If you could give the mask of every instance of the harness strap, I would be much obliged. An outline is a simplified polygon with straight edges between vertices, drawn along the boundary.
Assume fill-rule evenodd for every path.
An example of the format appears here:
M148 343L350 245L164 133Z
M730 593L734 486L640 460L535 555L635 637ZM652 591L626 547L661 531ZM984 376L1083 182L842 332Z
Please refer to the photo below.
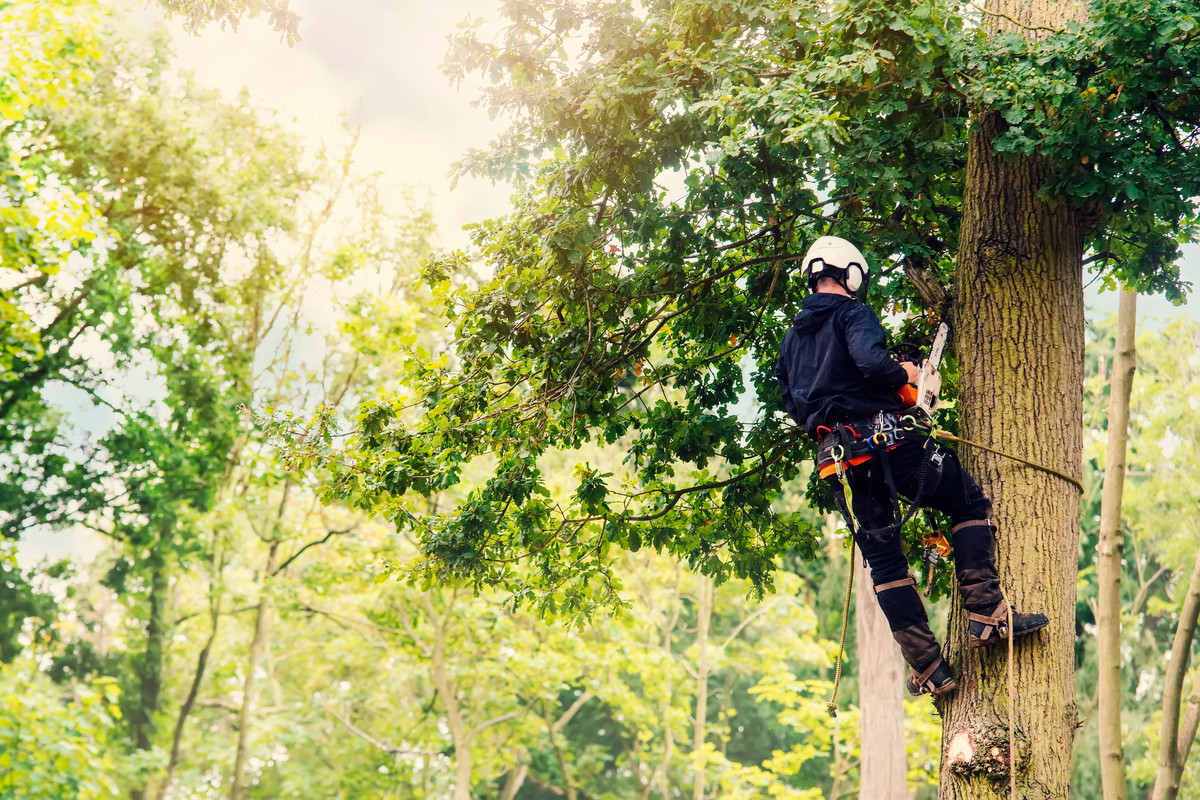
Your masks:
M951 533L952 535L965 528L980 526L986 526L995 530L995 527L990 518L986 519L968 520L954 525L951 529Z
M893 473L891 468L890 459L887 448L881 449L877 458L878 463L882 470L885 483L889 493L892 506L893 516L893 520L899 519L901 515L898 492L896 487Z
M940 481L944 457L936 448L930 446L930 440L926 439L925 454L917 473L917 488L912 498L908 511L902 517L899 512L899 499L885 451L882 451L880 460L893 504L893 524L876 528L860 528L859 532L867 536L892 536L899 532L915 515L920 508L925 493L930 484L936 485Z
M897 580L873 586L876 594L892 589L908 586L917 587L915 579L910 574L903 579Z
M929 680L933 673L943 662L943 658L939 656L927 667L918 674L914 668L913 672L915 675L915 684L919 687L923 687Z
M1002 638L1008 635L1008 605L1006 599L1002 601L990 615L968 612L968 619L985 625L984 629L977 638L982 642L990 639L994 629Z

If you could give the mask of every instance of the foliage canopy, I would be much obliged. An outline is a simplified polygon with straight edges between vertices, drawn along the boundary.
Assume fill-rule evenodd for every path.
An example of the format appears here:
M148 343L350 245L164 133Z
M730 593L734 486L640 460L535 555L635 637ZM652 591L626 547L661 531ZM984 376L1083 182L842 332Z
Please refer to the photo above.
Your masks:
M921 338L939 312L957 248L968 129L983 114L1003 117L999 151L1044 159L1053 169L1044 198L1078 206L1088 218L1089 263L1105 278L1181 299L1177 241L1191 235L1200 176L1191 148L1197 133L1197 3L1096 0L1086 22L1024 36L995 32L995 20L976 6L945 0L815 2L729 0L722 2L535 2L506 5L498 27L474 24L458 38L446 69L453 78L480 71L492 80L487 102L516 121L490 150L469 154L459 171L518 180L513 213L473 229L491 276L473 281L464 253L433 260L423 272L455 333L451 350L437 355L413 347L400 364L408 385L362 404L329 493L419 531L424 557L406 573L425 582L447 575L502 586L548 610L583 610L616 597L610 549L649 546L681 557L718 580L737 575L767 589L777 555L813 545L812 531L774 501L807 471L812 446L779 412L772 371L779 340L805 289L792 279L799 256L817 235L835 233L865 244L875 269L867 302L899 315L901 336ZM551 496L542 473L544 453L602 441L627 450L626 473L611 476L581 463L571 496ZM445 489L476 458L494 459L495 477L452 511L424 518L413 513L412 498ZM304 428L292 455L299 461L332 456L336 421L321 413ZM297 434L291 418L278 425Z

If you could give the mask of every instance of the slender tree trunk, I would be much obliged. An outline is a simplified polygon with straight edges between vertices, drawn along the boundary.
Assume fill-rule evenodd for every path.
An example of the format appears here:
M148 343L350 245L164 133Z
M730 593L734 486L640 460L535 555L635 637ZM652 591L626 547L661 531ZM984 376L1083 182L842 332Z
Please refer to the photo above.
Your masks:
M445 623L453 611L449 608L444 616L438 615L433 605L430 594L426 591L424 599L433 629L433 641L431 647L431 677L445 708L447 725L454 745L455 781L454 800L470 800L472 766L471 739L459 705L455 688L449 674L445 651Z
M1114 359L1108 413L1108 434L1098 549L1098 697L1101 780L1104 800L1127 800L1121 716L1122 687L1121 672L1121 582L1123 549L1122 506L1132 382L1136 366L1135 334L1137 293L1126 289L1120 297Z
M138 750L149 751L153 748L154 717L158 710L161 696L163 663L167 636L166 610L169 579L162 543L168 534L162 533L159 543L151 554L151 575L147 629L145 649L139 671L140 702L133 715L133 723L135 743ZM144 800L148 795L147 789L143 787L131 791L132 800Z
M498 800L514 800L524 784L528 773L529 765L521 760L509 773L504 786Z
M855 617L856 625L860 719L860 800L904 800L911 797L906 785L907 763L903 699L904 663L898 647L871 588L869 573L860 558L853 558L857 584Z
M270 542L260 599L257 609L255 627L249 654L245 667L246 672L243 691L243 699L238 720L238 738L234 774L230 792L231 800L244 800L247 792L246 770L250 740L259 691L257 672L262 661L270 633L274 605L271 593L271 581L276 569L280 540L276 538Z
M695 769L693 792L693 800L704 800L706 773L702 754L706 740L708 682L710 670L709 657L709 631L712 612L713 594L713 580L707 576L698 575L697 631L696 635L697 653L696 703L695 710L693 749Z
M1184 725L1180 726L1182 685L1187 674L1191 648L1200 614L1200 554L1198 552L1194 569L1182 607L1175 635L1163 693L1159 764L1152 796L1153 800L1174 800L1178 795L1183 769L1197 730L1197 723L1200 718L1200 675L1198 675L1184 720Z
M165 776L158 789L157 800L165 800L181 758L181 745L186 722L195 703L205 674L208 660L218 632L219 618L219 608L215 604L210 610L210 633L198 657L190 689L179 711L173 735L169 760Z
M1083 224L1069 202L1044 202L1037 196L1050 174L1049 165L1035 157L997 156L992 144L1004 125L999 113L977 113L970 133L961 236L955 278L954 322L961 380L961 428L966 437L1051 467L1077 479L1081 471L1084 322L1082 286ZM1009 746L1009 688L1005 648L968 649L966 618L960 608L951 615L948 647L960 674L959 689L941 703L944 747L939 796L943 800L974 800L1009 796L1009 778L1015 772L1016 795L1027 800L1065 800L1070 794L1070 756L1077 719L1074 692L1074 619L1080 515L1080 495L1072 482L969 446L963 450L965 464L994 502L993 520L998 527L998 568L1008 599L1018 609L1046 613L1050 628L1014 646L1013 753ZM987 7L1027 26L1060 26L1080 13L1075 5L1044 0L998 0Z

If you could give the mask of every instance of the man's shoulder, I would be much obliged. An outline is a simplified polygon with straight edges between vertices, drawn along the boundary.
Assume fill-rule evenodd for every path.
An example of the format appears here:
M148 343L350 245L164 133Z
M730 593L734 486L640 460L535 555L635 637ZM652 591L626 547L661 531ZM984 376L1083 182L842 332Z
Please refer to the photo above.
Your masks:
M841 315L844 320L849 321L870 321L879 324L879 316L867 305L861 301L851 300L838 308L837 313Z

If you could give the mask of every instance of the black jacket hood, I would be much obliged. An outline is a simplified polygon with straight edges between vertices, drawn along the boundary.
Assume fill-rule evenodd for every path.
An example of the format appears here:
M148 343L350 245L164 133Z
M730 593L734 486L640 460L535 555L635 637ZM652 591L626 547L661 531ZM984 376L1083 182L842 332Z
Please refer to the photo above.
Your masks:
M854 302L851 298L833 293L815 293L806 296L802 302L802 308L793 321L793 327L800 333L810 333L824 326L837 311L845 304Z

